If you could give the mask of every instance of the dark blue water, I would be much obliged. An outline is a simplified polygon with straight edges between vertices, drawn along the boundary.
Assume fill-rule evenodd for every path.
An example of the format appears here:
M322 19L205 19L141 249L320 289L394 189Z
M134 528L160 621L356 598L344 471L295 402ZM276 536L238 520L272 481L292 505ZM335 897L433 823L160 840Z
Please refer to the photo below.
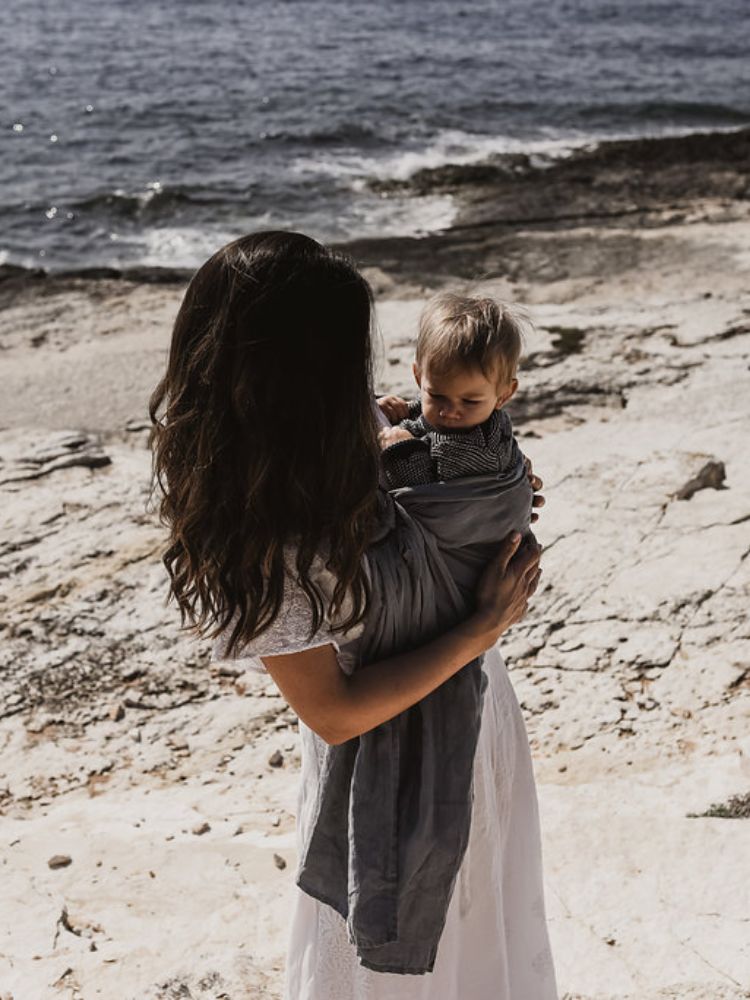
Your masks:
M4 0L0 16L0 259L55 268L108 263L194 264L228 237L262 226L296 227L324 239L425 230L448 223L452 207L446 199L382 198L367 188L368 177L406 176L419 167L481 158L489 153L527 149L550 152L590 139L732 127L750 123L750 3L744 0L654 0L617 3L600 0L372 0L201 0Z

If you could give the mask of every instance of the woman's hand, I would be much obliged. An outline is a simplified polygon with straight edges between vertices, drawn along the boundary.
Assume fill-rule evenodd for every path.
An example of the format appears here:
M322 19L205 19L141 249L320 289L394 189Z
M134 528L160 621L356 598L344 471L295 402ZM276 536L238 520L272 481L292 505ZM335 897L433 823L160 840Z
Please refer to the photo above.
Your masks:
M402 420L408 418L408 404L406 400L394 395L388 395L376 399L377 404L393 426Z
M532 501L532 507L543 507L546 501L543 495L539 492L543 487L543 482L539 477L534 474L531 461L527 456L523 456L526 467L528 478L534 494ZM531 518L532 523L536 522L539 518L539 514L532 511Z
M522 539L520 533L516 532L504 540L496 557L489 563L479 582L477 590L477 610L474 617L491 633L498 637L526 614L529 599L536 590L541 574L540 561L541 549L531 531Z

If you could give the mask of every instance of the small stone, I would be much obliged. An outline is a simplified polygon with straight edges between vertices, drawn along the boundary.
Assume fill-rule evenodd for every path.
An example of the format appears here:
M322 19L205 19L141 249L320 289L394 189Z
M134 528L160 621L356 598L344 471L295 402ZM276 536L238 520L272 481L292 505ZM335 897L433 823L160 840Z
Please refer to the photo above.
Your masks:
M724 483L726 476L725 463L712 460L705 464L694 478L690 479L675 495L677 500L690 500L695 493L703 489L710 488L717 490L725 489Z
M133 433L150 430L150 422L137 418L130 418L125 425L125 431L129 433ZM87 106L87 112L90 107L92 106Z
M66 867L72 863L72 858L68 855L56 854L49 858L48 862L48 867L53 870Z
M236 678L240 676L244 672L240 669L227 663L222 663L216 672L219 676L225 677Z
M32 733L36 733L43 732L46 728L54 723L54 718L50 715L42 712L34 721L27 724L27 730Z
M561 774L567 771L567 765L562 764L564 765L559 766L558 770Z
M123 703L117 703L110 708L109 712L109 716L112 721L119 721L123 719L125 715L125 709Z
M268 759L268 762L271 767L277 768L283 766L284 762L284 757L280 750L277 749L272 753Z
M279 870L283 870L286 868L287 864L284 858L275 852L273 855L273 859L276 866Z
M195 835L202 835L210 831L211 828L209 823L205 821L193 827L192 832Z

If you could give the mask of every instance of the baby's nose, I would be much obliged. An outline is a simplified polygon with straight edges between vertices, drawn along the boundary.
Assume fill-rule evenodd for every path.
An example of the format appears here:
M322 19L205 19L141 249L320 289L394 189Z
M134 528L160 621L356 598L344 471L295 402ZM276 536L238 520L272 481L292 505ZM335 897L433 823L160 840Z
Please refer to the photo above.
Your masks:
M451 403L445 403L441 409L442 413L444 417L449 417L454 418L460 416L460 405Z

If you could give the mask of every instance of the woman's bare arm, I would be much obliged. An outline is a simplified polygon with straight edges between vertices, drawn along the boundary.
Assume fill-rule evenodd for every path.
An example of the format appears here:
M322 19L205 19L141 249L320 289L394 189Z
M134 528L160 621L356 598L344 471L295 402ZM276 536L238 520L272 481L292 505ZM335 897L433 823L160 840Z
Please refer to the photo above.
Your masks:
M484 573L477 590L477 611L465 621L439 637L411 651L380 660L348 676L340 668L332 644L292 654L262 657L262 661L287 701L304 722L330 744L338 744L359 735L392 718L425 697L469 662L492 646L503 632L525 614L528 599L535 590L540 574L538 545L525 543L520 548L518 536L505 540L498 555Z

